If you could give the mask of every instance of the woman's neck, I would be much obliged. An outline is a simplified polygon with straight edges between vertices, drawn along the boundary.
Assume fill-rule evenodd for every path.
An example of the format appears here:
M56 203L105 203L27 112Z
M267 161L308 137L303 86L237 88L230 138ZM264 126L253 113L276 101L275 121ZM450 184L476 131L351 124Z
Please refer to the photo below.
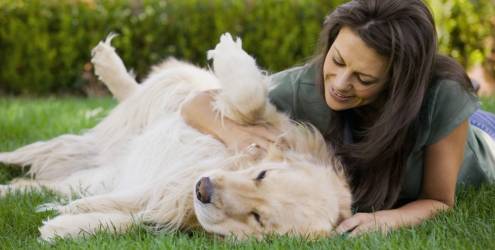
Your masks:
M385 99L381 98L380 99L376 101L371 104L358 108L354 109L353 112L355 127L356 129L361 130L365 130L371 128L375 123L378 119L383 110L384 100Z

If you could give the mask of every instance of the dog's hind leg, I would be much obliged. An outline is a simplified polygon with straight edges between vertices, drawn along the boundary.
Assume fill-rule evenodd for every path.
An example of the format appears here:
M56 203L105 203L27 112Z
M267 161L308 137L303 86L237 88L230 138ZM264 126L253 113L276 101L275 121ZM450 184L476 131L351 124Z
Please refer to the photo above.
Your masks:
M67 176L76 171L93 167L96 165L95 160L98 150L98 146L93 142L95 141L89 133L84 135L63 135L48 141L37 142L23 147L11 152L0 153L0 163L19 166L30 166L28 174L34 176L38 179L53 179Z
M92 57L91 61L93 64L95 69L95 73L104 84L108 87L110 91L119 102L121 102L137 91L139 85L131 75L127 72L124 64L120 57L115 53L115 48L111 46L111 41L115 36L114 34L110 34L105 41L101 41L92 51Z
M50 185L48 182L33 180L35 179L18 178L13 180L8 184L6 185L0 185L0 197L4 197L9 193L18 193L37 192L41 192L45 188L51 189Z
M90 236L99 231L104 231L112 233L124 233L136 220L131 214L115 212L110 213L87 213L72 215L61 215L49 220L43 222L43 226L39 228L41 240L51 241L58 237L67 238L75 238L79 237Z
M9 193L24 193L34 191L41 191L43 187L39 182L29 179L24 179L5 185L0 185L0 197L4 197L5 196Z

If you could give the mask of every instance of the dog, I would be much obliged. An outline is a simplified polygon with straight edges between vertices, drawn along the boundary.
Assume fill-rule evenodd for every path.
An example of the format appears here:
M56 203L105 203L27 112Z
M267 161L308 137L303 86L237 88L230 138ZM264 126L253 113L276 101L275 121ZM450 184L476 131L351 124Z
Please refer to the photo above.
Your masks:
M150 224L161 230L171 231L201 228L211 233L242 239L276 234L309 237L332 236L336 224L351 215L351 193L341 164L327 147L323 138L314 127L291 121L286 114L278 112L266 97L270 78L259 69L254 59L243 50L241 40L227 33L221 36L219 44L207 54L213 62L213 70L202 69L191 64L171 58L154 67L148 77L139 85L129 73L111 45L112 35L92 49L92 60L96 74L107 86L119 103L99 124L81 135L62 135L51 140L30 144L12 152L0 153L0 163L17 166L30 166L27 178L16 179L5 185L0 185L0 197L12 191L26 191L48 189L73 200L67 203L49 203L39 206L38 211L52 210L58 213L56 217L44 221L39 230L41 239L50 241L57 237L80 237L101 230L117 233L125 232L130 226L137 223ZM261 125L272 126L285 133L265 152L260 153L255 147L234 152L210 135L203 134L189 126L180 115L181 105L201 91L218 89L213 106L221 119L225 117L244 125Z

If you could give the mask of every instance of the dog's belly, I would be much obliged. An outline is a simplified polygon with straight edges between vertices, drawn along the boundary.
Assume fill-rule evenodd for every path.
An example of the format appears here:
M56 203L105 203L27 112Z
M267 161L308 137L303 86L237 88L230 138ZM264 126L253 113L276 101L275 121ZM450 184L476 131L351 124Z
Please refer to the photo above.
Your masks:
M130 188L157 182L162 186L173 183L177 181L183 181L196 178L197 176L182 176L185 174L197 173L198 176L204 172L217 167L227 158L227 150L223 144L209 135L205 135L190 127L186 124L178 113L172 113L160 119L148 128L141 134L137 136L130 141L127 149L127 153L122 160L123 165L120 173L118 173L116 189Z

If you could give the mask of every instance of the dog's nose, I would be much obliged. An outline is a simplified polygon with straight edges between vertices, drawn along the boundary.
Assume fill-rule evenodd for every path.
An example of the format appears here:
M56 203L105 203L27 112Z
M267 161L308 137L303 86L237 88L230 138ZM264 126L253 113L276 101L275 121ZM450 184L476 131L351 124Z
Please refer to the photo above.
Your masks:
M213 186L209 177L203 177L197 182L196 187L196 193L197 199L201 201L202 203L206 204L211 202L211 198L213 191Z

